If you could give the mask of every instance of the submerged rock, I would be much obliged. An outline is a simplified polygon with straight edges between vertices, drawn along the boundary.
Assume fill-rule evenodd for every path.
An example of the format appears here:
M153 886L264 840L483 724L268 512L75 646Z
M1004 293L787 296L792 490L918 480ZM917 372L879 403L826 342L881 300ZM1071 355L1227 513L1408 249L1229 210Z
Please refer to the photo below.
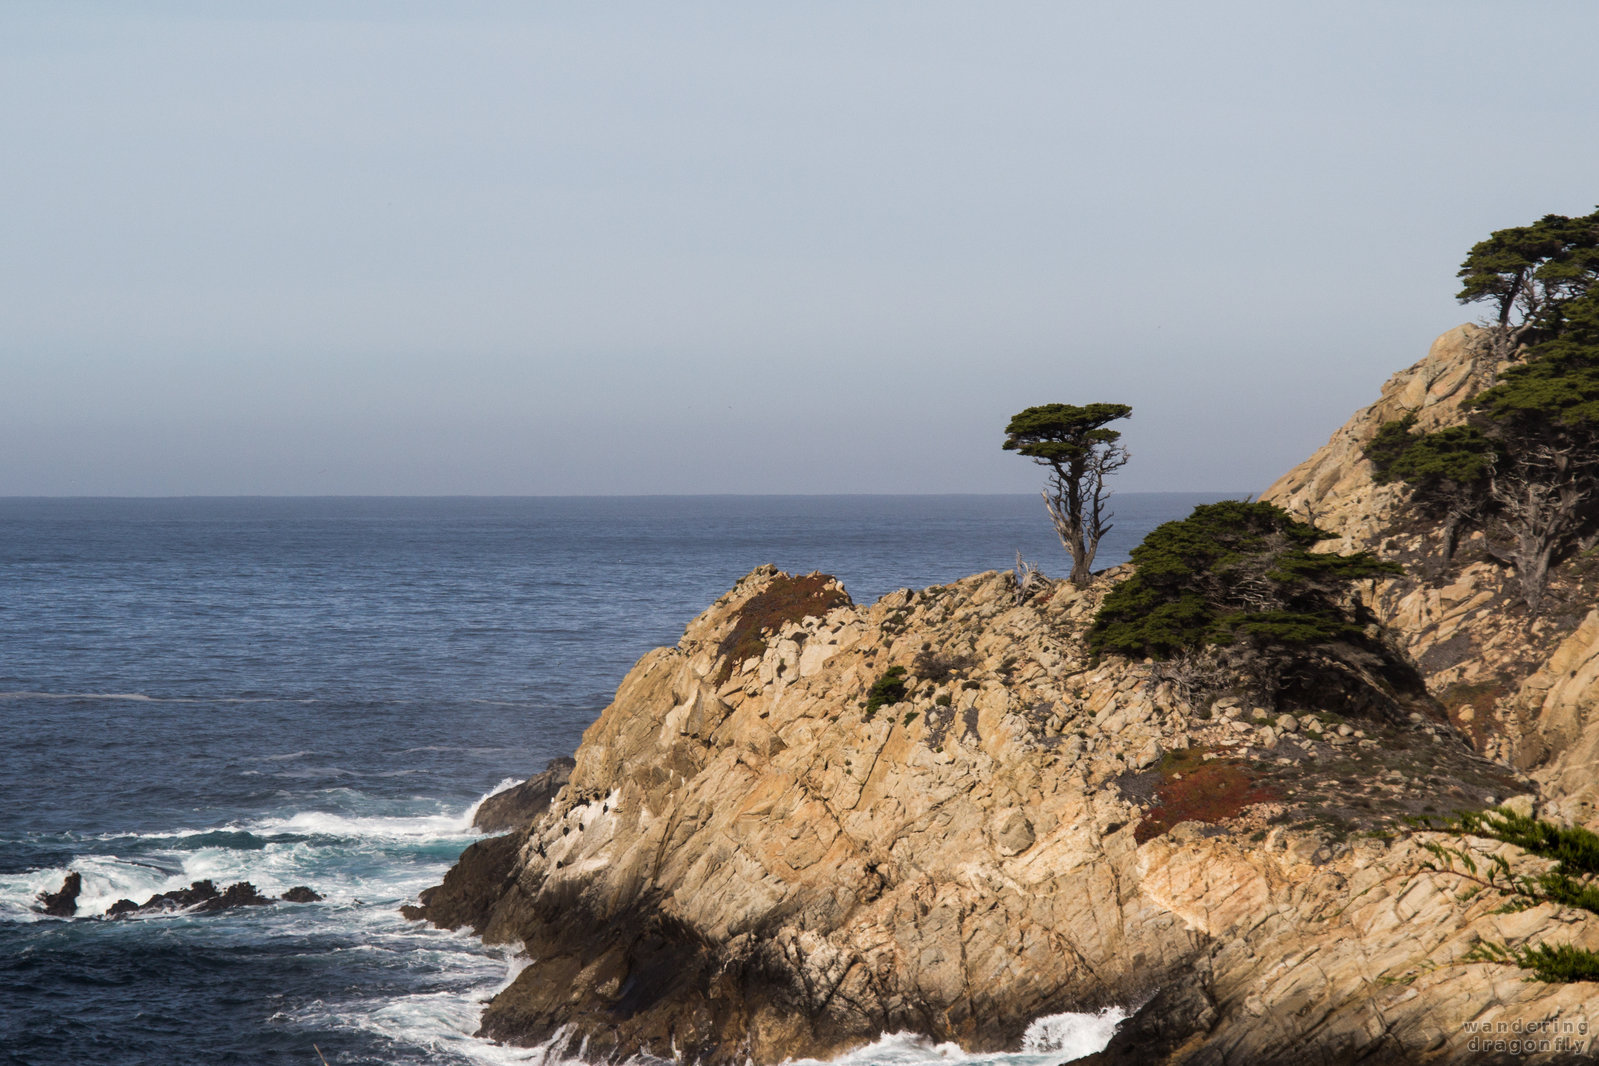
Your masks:
M55 893L44 892L38 893L38 904L34 909L39 913L54 917L73 917L77 910L77 899L81 891L82 879L78 872L70 871L65 878L60 889Z
M561 788L566 784L576 763L571 757L563 756L548 761L544 771L518 785L489 797L480 804L473 820L473 827L487 833L499 833L525 825L544 813Z

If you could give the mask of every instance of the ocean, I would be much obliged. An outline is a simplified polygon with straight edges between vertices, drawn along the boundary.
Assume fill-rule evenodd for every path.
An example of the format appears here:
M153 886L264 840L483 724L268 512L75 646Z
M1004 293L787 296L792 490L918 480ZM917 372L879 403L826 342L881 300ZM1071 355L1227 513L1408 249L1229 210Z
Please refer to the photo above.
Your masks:
M0 499L0 1066L284 1064L447 1064L544 1061L540 1050L505 1048L473 1037L482 1004L518 972L514 953L402 919L397 908L440 878L473 836L470 814L481 799L571 752L634 661L652 647L676 642L686 622L760 563L837 575L857 602L1013 564L1017 550L1055 577L1070 569L1037 496ZM853 1066L937 1062L1048 1064L1101 1047L1119 1015L1042 1018L1013 1055L967 1056L904 1033L850 1055ZM120 898L144 899L207 877L221 887L245 879L270 896L307 884L323 902L114 920L95 917ZM1149 529L1221 494L1122 494L1096 566L1118 564ZM70 869L84 878L77 919L47 919L31 909L38 893L58 889Z

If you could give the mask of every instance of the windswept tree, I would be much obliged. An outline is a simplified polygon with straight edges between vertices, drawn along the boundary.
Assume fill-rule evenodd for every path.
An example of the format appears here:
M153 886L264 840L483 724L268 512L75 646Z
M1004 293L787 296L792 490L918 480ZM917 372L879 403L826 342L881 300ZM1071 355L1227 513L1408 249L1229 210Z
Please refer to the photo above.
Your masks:
M1484 436L1480 429L1472 425L1453 426L1428 434L1415 433L1416 415L1410 414L1401 419L1382 424L1374 438L1365 445L1364 454L1374 465L1374 480L1379 484L1403 482L1411 489L1411 504L1440 523L1440 573L1449 567L1461 530L1482 517L1491 505L1490 487L1497 455L1495 442Z
M1487 302L1492 309L1489 323L1495 357L1508 360L1521 344L1530 343L1559 330L1562 305L1585 294L1599 275L1599 211L1584 217L1548 215L1530 225L1498 230L1472 247L1457 274L1463 285L1456 298L1462 303Z
M1225 501L1196 507L1188 518L1160 524L1130 554L1137 570L1106 595L1088 634L1093 652L1158 659L1155 677L1176 682L1191 698L1207 692L1244 690L1267 706L1305 706L1384 716L1411 697L1425 695L1420 678L1365 628L1372 618L1352 589L1356 583L1398 574L1401 568L1365 552L1344 555L1314 550L1332 535L1264 502Z
M1413 502L1442 516L1445 566L1461 527L1471 523L1485 531L1484 550L1515 571L1528 611L1539 613L1550 567L1599 533L1599 385L1599 212L1577 218L1549 215L1529 226L1498 231L1472 248L1460 270L1462 302L1489 301L1494 310L1492 352L1500 361L1515 357L1490 388L1469 400L1466 424L1417 435L1413 418L1385 424L1366 448L1378 481L1402 481L1411 488Z
M1123 404L1099 403L1084 406L1053 404L1029 407L1010 419L1003 448L1018 452L1051 469L1048 486L1042 493L1055 530L1074 561L1069 580L1084 588L1092 581L1092 565L1100 540L1111 528L1105 479L1128 462L1129 453L1120 443L1120 431L1104 428L1110 423L1130 416L1131 407Z

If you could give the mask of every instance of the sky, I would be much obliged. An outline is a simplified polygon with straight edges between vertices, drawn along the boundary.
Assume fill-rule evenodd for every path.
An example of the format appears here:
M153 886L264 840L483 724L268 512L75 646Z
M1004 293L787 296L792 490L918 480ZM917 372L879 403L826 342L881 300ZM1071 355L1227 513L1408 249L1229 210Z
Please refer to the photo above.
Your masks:
M1446 329L1482 314L1453 300L1461 257L1492 230L1599 205L1599 92L1580 43L1599 39L1599 5L1583 2L1164 3L968 2L788 3L59 3L7 0L0 26L0 495L947 493L1036 491L1043 472L1000 446L1009 416L1034 403L1130 403L1118 490L1257 492L1313 450Z

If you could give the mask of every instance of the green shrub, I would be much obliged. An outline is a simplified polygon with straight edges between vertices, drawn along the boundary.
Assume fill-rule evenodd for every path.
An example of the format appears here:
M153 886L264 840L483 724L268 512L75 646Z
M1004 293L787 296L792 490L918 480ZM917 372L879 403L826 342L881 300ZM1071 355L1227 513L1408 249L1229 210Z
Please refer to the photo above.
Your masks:
M1461 813L1441 825L1444 830L1499 840L1555 862L1555 868L1541 875L1514 875L1507 859L1499 855L1473 857L1462 849L1432 842L1424 846L1440 861L1429 868L1454 875L1473 886L1473 892L1491 888L1507 898L1500 911L1515 912L1546 902L1599 914L1599 836L1581 827L1562 826L1504 809ZM1467 955L1467 960L1511 964L1532 971L1532 979L1549 982L1599 981L1599 953L1572 945L1527 945L1514 949L1484 940Z
M1157 526L1131 554L1137 572L1106 595L1089 633L1089 642L1095 653L1112 652L1130 656L1164 658L1203 647L1245 641L1258 645L1305 645L1363 638L1363 628L1345 605L1349 582L1401 572L1399 567L1364 552L1346 556L1313 552L1310 548L1331 535L1270 504L1226 501L1197 507L1188 518Z
M869 721L879 708L903 701L907 694L905 683L907 672L903 666L894 666L885 671L868 689L864 718Z
M1551 983L1591 982L1599 981L1599 953L1570 944L1525 946L1513 949L1492 941L1480 941L1465 957L1465 961L1510 964L1532 971L1529 979Z

